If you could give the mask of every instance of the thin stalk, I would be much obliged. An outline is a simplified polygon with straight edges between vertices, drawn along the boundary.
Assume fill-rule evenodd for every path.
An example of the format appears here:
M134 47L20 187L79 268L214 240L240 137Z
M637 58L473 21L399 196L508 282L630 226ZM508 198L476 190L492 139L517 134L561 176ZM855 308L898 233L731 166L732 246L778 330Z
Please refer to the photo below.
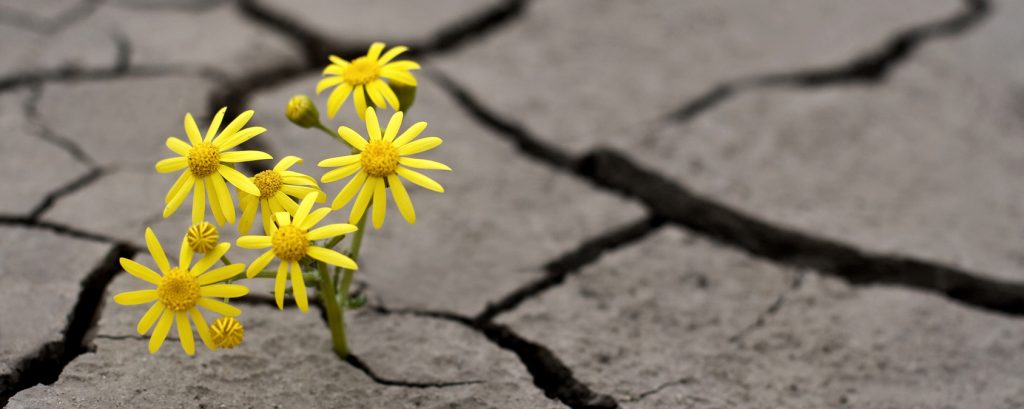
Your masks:
M351 149L353 147L349 143L342 138L335 132L333 132L320 123L319 123L313 127L322 131L334 139L342 143L347 146Z
M358 261L358 259L365 231L365 226L368 215L365 215L357 224L358 229L355 233L351 249L350 250L350 258L354 261ZM342 298L342 305L347 306L350 286L353 278L354 270L342 269L343 277L340 286L339 294Z
M349 354L345 330L344 312L337 302L333 283L331 283L328 275L326 263L317 261L317 268L320 278L320 282L321 300L324 306L328 320L329 327L332 335L333 347L334 352L343 360L346 359Z

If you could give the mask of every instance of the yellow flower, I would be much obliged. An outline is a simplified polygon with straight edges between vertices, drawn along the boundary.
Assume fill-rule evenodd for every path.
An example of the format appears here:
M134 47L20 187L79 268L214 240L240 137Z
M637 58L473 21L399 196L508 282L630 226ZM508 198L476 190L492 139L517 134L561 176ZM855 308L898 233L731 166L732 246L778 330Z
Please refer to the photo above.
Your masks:
M213 343L219 348L233 348L237 346L243 341L244 333L244 328L240 322L233 317L224 316L214 321L210 328Z
M373 201L373 224L378 229L383 225L386 209L386 189L390 189L400 212L409 224L415 223L416 216L411 200L399 176L430 190L443 193L443 187L432 179L409 168L452 170L447 166L436 161L407 157L435 148L443 142L441 138L432 136L413 141L427 126L427 122L418 122L397 136L404 114L398 111L392 116L382 135L377 117L373 108L367 108L365 116L369 142L350 128L342 126L337 130L340 136L361 153L322 160L318 165L322 167L340 167L324 174L320 181L328 183L356 174L338 194L331 205L334 210L346 205L359 192L358 197L350 213L350 223L356 224L362 217L372 197Z
M149 342L149 353L156 353L166 338L172 324L176 322L177 330L182 347L187 354L194 355L195 345L189 318L194 322L201 339L208 348L215 349L207 324L197 306L225 316L238 316L241 311L237 308L213 298L234 298L247 294L249 290L245 286L234 284L217 284L241 273L245 268L244 264L233 264L208 271L230 248L230 243L221 243L201 258L189 269L192 259L192 253L184 243L180 253L179 266L171 267L161 245L151 229L147 228L145 237L148 248L159 269L160 274L130 259L121 258L120 263L126 272L157 287L154 289L124 292L116 295L113 300L120 305L134 305L154 302L138 323L137 330L140 335L145 333L156 324Z
M269 234L273 224L273 214L279 212L287 212L294 215L299 205L293 200L288 195L300 198L311 192L318 193L317 202L322 203L326 201L326 195L319 188L314 178L288 169L296 163L302 163L302 159L295 156L286 156L273 169L263 171L254 176L252 180L259 190L260 194L254 196L243 191L239 191L239 202L243 212L239 224L239 232L248 234L258 209L262 209L262 220L265 233Z
M236 241L240 247L254 249L271 248L251 263L247 271L247 277L252 278L269 264L272 258L277 257L280 261L277 271L274 291L278 307L282 309L286 282L290 271L293 294L300 311L308 312L308 302L305 285L299 260L307 256L317 260L351 270L357 269L357 265L352 259L333 250L312 245L310 241L325 239L357 231L357 227L350 224L333 224L309 230L330 213L330 208L321 208L311 212L318 193L312 192L304 197L298 207L293 218L286 212L275 212L276 226L271 225L272 229L267 236L243 236Z
M239 190L255 195L259 195L259 190L248 177L226 164L257 160L272 159L269 154L258 151L226 151L264 132L266 128L252 127L242 129L253 115L253 111L247 111L236 117L218 136L217 132L222 121L226 108L222 108L215 116L203 138L191 114L185 114L184 127L191 145L173 136L167 139L166 146L172 151L182 156L160 160L155 167L158 172L167 173L185 169L165 197L166 206L162 217L168 217L176 211L190 191L194 189L192 215L192 223L196 224L203 220L206 206L205 199L209 197L211 211L219 225L235 222L235 211L232 197L225 183L225 179Z
M367 55L357 58L350 62L334 55L330 56L331 64L323 70L323 74L332 76L320 80L316 88L317 94L330 87L337 86L328 98L327 108L329 117L333 118L351 93L353 96L356 113L363 119L367 107L366 96L379 108L389 104L397 111L400 107L399 99L389 84L383 78L400 85L417 86L416 78L408 71L421 69L416 62L405 60L392 62L392 60L408 48L403 46L394 47L381 56L386 44L376 41L369 48Z

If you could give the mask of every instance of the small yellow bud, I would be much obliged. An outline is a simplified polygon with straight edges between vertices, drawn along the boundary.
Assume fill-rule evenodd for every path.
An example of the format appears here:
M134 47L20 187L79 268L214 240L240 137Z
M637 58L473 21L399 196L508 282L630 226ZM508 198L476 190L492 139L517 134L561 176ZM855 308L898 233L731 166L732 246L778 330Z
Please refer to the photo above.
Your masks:
M217 245L219 238L219 234L216 228L210 223L204 221L190 226L187 232L186 237L187 245L196 253L204 254L210 251Z
M286 110L286 116L290 121L303 128L308 128L320 125L319 117L319 113L313 101L308 97L304 95L295 95L289 101Z
M244 329L242 324L236 318L224 316L214 321L210 328L210 334L214 345L220 348L233 348L237 346L243 341L244 335Z
M405 112L412 106L416 96L416 86L405 85L394 81L388 83L398 98L399 102L399 110Z

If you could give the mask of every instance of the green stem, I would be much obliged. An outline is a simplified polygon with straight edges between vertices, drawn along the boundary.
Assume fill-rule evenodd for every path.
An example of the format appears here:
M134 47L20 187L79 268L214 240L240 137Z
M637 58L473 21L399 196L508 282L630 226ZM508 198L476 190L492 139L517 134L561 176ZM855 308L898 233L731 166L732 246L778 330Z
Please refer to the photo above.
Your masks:
M320 123L314 126L317 129L322 131L334 139L335 139L344 144L350 148L352 148L352 146L335 132L333 132Z
M334 287L328 275L326 264L322 262L317 263L320 280L321 302L322 300L327 315L329 327L331 331L334 351L342 360L346 359L349 352L347 342L345 330L344 314L343 310L337 303Z
M358 259L365 231L365 227L366 221L369 215L365 215L357 224L358 229L355 233L351 249L350 250L350 257L353 261L357 261ZM349 288L353 278L354 270L343 269L343 277L340 286L339 294L341 297L342 305L347 306L347 302L349 294Z

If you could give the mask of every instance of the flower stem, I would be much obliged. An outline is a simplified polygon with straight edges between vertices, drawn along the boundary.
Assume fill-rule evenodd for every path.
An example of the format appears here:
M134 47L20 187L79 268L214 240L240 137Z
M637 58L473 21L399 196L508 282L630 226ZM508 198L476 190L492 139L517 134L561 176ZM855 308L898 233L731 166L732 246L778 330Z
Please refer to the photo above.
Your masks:
M358 261L358 259L365 231L365 226L368 215L365 215L357 224L358 229L355 233L352 245L350 251L350 258L354 261ZM343 277L340 286L339 294L342 302L341 305L347 307L347 303L349 295L349 288L353 278L354 270L343 269Z
M317 267L320 277L320 284L321 298L327 315L329 327L331 331L334 351L342 360L346 359L349 353L348 348L345 330L344 311L337 303L334 287L328 275L326 263L318 260Z
M318 124L314 126L317 129L322 131L334 139L342 143L346 146L348 146L351 150L352 146L342 138L337 133L333 132L327 128L323 125L318 123Z

